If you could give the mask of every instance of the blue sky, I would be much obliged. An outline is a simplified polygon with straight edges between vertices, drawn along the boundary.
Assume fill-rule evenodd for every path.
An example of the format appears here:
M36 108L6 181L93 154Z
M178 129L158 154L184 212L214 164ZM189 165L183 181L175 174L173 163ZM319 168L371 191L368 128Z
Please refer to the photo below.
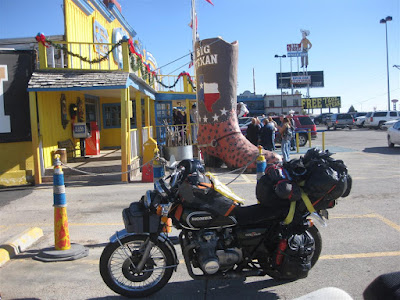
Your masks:
M389 64L391 99L400 99L400 70L392 66L400 64L400 0L340 0L332 1L320 0L286 1L246 0L213 0L214 7L204 0L197 0L198 30L201 39L219 36L230 42L239 40L238 94L248 90L253 91L253 67L255 70L256 94L279 94L280 90L276 88L276 74L279 70L279 59L274 58L275 54L286 54L286 44L300 43L301 37L300 29L306 29L310 31L309 39L313 46L309 53L309 71L324 71L325 88L310 89L310 97L342 96L342 111L347 111L351 104L359 111L387 109L387 88L385 26L378 21L387 16L392 16L393 20L387 24L389 48ZM192 51L192 35L189 27L191 0L119 0L124 17L134 29L148 51L152 52L160 67ZM63 0L43 0L39 1L23 0L14 1L2 0L0 4L0 38L31 37L42 31L46 36L64 33L63 15L61 5ZM161 69L165 75L171 72L177 74L184 70L193 74L193 69L188 69L189 57ZM282 59L282 72L290 71L290 58ZM297 68L295 59L293 61L293 69ZM305 94L306 89L300 91Z

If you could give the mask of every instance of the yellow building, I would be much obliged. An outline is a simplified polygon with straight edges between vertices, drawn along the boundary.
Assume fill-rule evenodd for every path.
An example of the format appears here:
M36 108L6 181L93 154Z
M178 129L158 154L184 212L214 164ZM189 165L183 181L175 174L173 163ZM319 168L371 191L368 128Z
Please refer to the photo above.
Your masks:
M28 184L33 175L35 185L41 183L43 170L52 166L52 159L54 151L61 147L66 148L69 156L79 156L84 154L83 145L88 150L96 151L96 145L93 146L96 128L100 133L98 141L100 149L121 147L121 181L128 181L129 177L127 172L131 166L138 165L143 152L143 143L150 137L157 138L157 125L161 125L165 118L170 125L172 121L172 107L183 103L187 110L195 100L194 87L189 75L179 76L182 88L170 91L170 86L162 82L177 82L178 76L172 78L156 73L156 63L151 54L140 50L140 45L132 41L136 34L122 15L117 1L107 0L64 0L65 35L62 41L53 41L38 33L37 37L39 52L39 69L33 72L28 84L31 137L31 141L1 144L0 186ZM85 128L92 132L92 140L83 139ZM163 92L166 86L169 92Z

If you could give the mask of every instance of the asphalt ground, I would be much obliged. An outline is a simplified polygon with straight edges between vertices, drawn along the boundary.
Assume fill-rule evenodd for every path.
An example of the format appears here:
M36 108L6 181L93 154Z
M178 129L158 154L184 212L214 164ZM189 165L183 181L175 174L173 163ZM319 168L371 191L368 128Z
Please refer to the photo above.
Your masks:
M322 236L323 247L320 259L305 279L292 282L280 282L267 277L250 277L243 281L234 280L218 281L198 281L191 279L186 270L179 246L175 245L180 261L178 268L167 285L150 299L292 299L324 287L336 287L345 291L355 299L362 299L362 292L369 283L379 275L400 270L400 203L399 199L400 175L400 147L387 148L385 131L365 130L346 130L328 131L326 135L326 148L336 153L334 158L344 160L353 178L353 188L349 197L341 199L336 207L329 211L330 215L327 228L317 224ZM3 299L115 299L123 298L109 290L100 277L98 263L100 255L110 236L123 227L121 211L133 201L137 201L145 191L152 188L152 183L108 183L103 180L98 185L81 181L66 183L67 207L71 242L89 247L89 256L75 261L42 263L31 258L41 250L54 245L53 190L51 184L37 187L4 190L0 191L0 243L31 227L40 227L43 231L43 237L25 251L13 258L0 269L0 292ZM229 186L239 195L247 200L246 204L256 203L255 192L256 174L243 174ZM238 174L220 176L221 181L228 182ZM318 139L312 142L313 146L321 145L321 134ZM302 155L292 153L292 158ZM171 235L175 236L179 233L174 230ZM215 170L218 174L224 170Z

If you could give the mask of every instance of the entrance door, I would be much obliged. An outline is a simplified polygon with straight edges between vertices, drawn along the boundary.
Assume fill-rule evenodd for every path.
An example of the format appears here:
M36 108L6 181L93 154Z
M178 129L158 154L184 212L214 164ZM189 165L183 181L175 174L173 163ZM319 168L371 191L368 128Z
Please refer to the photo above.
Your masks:
M166 141L166 126L164 125L169 125L173 124L172 113L172 101L159 101L161 102L156 102L155 113L156 117L157 137L157 142L160 144L164 145Z
M101 126L100 125L100 107L99 98L95 96L87 95L85 95L85 105L86 123L89 129L90 127L90 122L96 122L98 126L98 127L100 131Z

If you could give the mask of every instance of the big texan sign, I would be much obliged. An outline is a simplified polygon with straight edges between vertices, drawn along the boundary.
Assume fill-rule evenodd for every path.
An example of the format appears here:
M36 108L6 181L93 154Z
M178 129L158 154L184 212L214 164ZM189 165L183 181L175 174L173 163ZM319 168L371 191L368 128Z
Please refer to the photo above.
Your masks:
M302 105L303 109L327 108L340 108L341 106L341 97L317 97L315 98L303 98L302 101Z

